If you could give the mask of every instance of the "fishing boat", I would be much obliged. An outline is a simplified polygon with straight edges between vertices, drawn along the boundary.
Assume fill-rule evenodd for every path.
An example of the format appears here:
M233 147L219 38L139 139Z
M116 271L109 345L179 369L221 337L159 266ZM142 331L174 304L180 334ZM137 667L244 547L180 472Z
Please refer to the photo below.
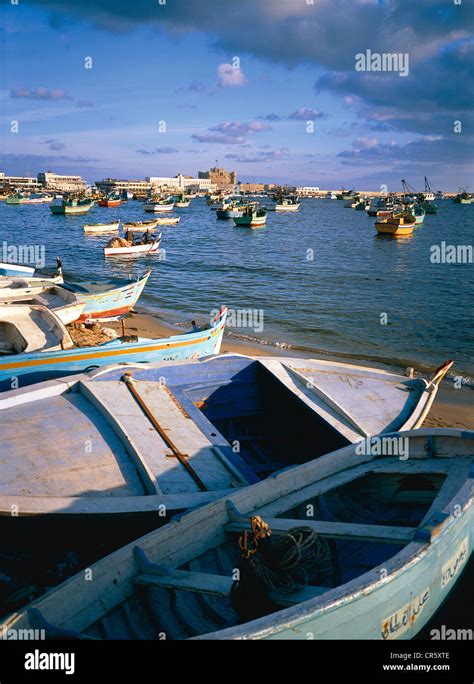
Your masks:
M425 175L424 179L425 189L423 193L419 193L421 194L421 201L432 202L435 200L435 194L432 190L428 181L427 177Z
M264 208L259 208L255 206L248 206L244 211L241 216L235 216L233 220L236 226L243 227L261 227L266 225L267 217L267 210Z
M0 262L0 276L23 277L32 277L36 268L12 263L4 263Z
M40 294L46 289L59 284L63 284L63 279L61 275L51 277L22 277L18 276L10 277L0 276L0 301L24 300L35 295Z
M430 201L423 201L420 206L424 209L426 214L436 214L438 211L438 207L434 202Z
M425 218L426 212L424 208L420 205L416 204L414 208L412 214L415 218L415 225L419 225L423 224Z
M129 255L149 255L158 254L162 235L161 232L149 242L128 243L128 245L116 246L107 246L103 248L104 256Z
M40 358L49 353L63 352L74 346L71 338L65 326L56 314L43 305L17 304L11 304L7 306L0 306L0 366L2 366L1 374L4 369L9 366L9 362L15 355L26 360L31 357L39 354ZM17 373L7 373L2 379L16 377ZM38 365L41 366L41 360Z
M153 229L157 226L160 219L157 218L149 221L145 221L129 222L122 224L123 230L127 231L128 230L137 231L144 230L144 231Z
M85 224L84 227L84 232L91 234L95 233L114 232L119 230L120 221L116 221L111 223L107 223Z
M0 317L8 316L8 311L12 306L22 302L28 302L29 304L45 306L56 315L63 324L66 325L78 320L81 315L85 305L78 295L63 288L59 285L51 285L43 287L40 291L33 292L28 295L29 287L18 287L2 288L0 282Z
M27 193L23 192L17 192L8 196L6 199L6 204L11 205L19 205L24 203L27 197Z
M443 200L444 198L444 193L441 191L437 191L435 195L435 199L438 200Z
M376 199L372 200L368 210L367 209L368 216L375 217L379 211L383 211L387 210L387 198L381 197Z
M176 225L181 222L181 217L168 216L166 217L160 217L156 219L158 225L162 226L163 225Z
M191 204L191 199L187 198L183 193L182 195L176 196L174 199L174 204L175 208L186 208L190 206Z
M78 215L87 213L94 205L94 201L86 198L84 199L68 199L64 198L61 200L54 200L50 207L51 212L56 215Z
M370 434L419 428L428 413L440 382L452 364L447 363L428 380L407 378L387 371L325 361L290 358L250 358L239 355L212 356L198 361L193 357L219 351L226 314L222 309L211 329L148 342L161 347L154 355L166 361L158 363L136 363L153 360L153 356L120 350L120 342L60 354L61 359L85 353L88 358L64 365L67 371L108 363L99 352L113 350L108 362L127 360L135 363L114 365L8 392L0 396L0 439L3 446L0 456L0 515L10 515L11 497L16 497L20 516L45 514L97 516L123 514L135 515L159 510L163 504L167 511L179 511L227 494L232 490L260 481L282 469L316 459L329 452L367 438ZM89 438L95 446L88 468L83 446ZM28 434L13 429L28 415ZM6 475L14 463L15 479ZM37 466L31 473L32 458Z
M216 212L216 218L220 220L225 220L233 218L242 216L246 208L250 206L256 206L257 203L248 201L239 200L237 201L233 201L227 204L225 208L217 209Z
M26 196L22 204L41 204L50 202L54 199L52 196L45 193L31 193Z
M378 234L395 236L395 237L411 235L416 224L415 221L415 217L411 214L405 212L395 213L390 217L382 218L377 218L375 225Z
M472 195L469 193L465 191L461 191L452 199L453 203L460 204L471 204L472 200Z
M62 285L64 289L76 294L85 305L78 320L99 319L109 319L127 314L135 305L142 293L151 273L150 269L144 275L134 279L113 278L82 282L67 282Z
M116 207L121 205L124 200L118 192L113 192L104 197L98 201L98 205L102 207Z
M151 199L146 202L144 206L144 210L148 212L153 212L157 213L164 212L171 212L174 208L175 204L173 198L166 198L168 199L157 200Z
M370 199L366 198L363 198L356 202L354 207L356 210L363 211L367 211L370 207L371 203Z
M0 625L4 630L44 629L48 639L155 639L161 632L169 640L193 639L324 640L330 639L405 640L416 636L452 592L471 556L474 515L474 432L436 428L372 437L363 451L360 444L349 446L188 512L91 565L93 581L85 582L83 571L12 615ZM411 458L405 460L378 450L407 440Z
M45 307L22 305L0 308L0 342L5 341L4 349L0 355L0 390L10 389L12 377L19 378L22 386L52 378L56 378L113 363L144 363L194 358L219 353L227 312L225 308L217 315L211 327L207 330L177 335L162 339L136 338L131 341L129 336L120 337L95 346L75 347L66 329L57 316ZM48 332L38 328L36 319L26 320L28 310L44 312L48 317L48 325L54 330L55 325L64 336L53 345L45 337ZM17 325L20 312L28 324Z
M271 209L277 212L294 212L298 211L300 207L300 203L297 197L291 196L287 196L279 199Z

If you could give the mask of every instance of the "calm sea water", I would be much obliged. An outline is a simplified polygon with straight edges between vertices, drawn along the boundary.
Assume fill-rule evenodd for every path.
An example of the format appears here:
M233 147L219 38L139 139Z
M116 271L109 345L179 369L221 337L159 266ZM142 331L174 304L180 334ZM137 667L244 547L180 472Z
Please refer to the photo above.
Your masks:
M474 378L473 293L473 264L436 264L429 260L433 244L471 245L474 207L441 200L438 215L429 215L411 238L397 239L376 236L373 219L362 212L344 208L342 202L327 200L304 200L297 215L269 214L267 227L255 230L237 228L232 221L218 221L203 199L196 199L188 209L178 210L182 218L178 226L161 227L166 258L142 257L104 258L101 247L111 236L85 237L82 224L115 220L148 220L141 202L131 201L117 209L96 207L86 216L70 217L52 216L48 205L12 206L0 203L0 243L46 245L46 267L54 268L56 255L61 255L66 277L79 280L95 277L139 275L152 266L152 274L139 306L160 311L169 322L180 322L194 318L208 320L209 311L225 303L234 309L254 309L263 311L264 329L238 328L232 332L313 353L329 352L370 361L406 366L411 365L427 372L449 358L455 359L457 372Z

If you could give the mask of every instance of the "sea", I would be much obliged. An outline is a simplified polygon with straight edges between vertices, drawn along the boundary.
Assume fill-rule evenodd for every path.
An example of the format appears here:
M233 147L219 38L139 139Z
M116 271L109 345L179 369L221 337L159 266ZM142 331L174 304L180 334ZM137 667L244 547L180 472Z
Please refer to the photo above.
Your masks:
M104 257L102 248L111 235L84 235L84 223L150 220L154 215L145 212L143 202L131 200L117 208L94 207L86 216L52 216L48 205L0 205L0 257L14 253L14 249L27 246L44 255L45 269L54 270L57 256L62 258L65 279L86 280L104 277L137 277L152 268L151 276L139 303L139 309L155 312L168 322L183 325L191 320L208 322L211 313L224 304L232 309L227 335L288 350L288 354L326 355L403 368L410 366L427 374L449 358L455 360L454 373L470 384L474 378L473 298L474 286L472 255L474 205L456 205L450 200L438 201L439 213L425 216L425 222L406 238L377 236L373 219L364 212L344 207L342 200L304 199L297 214L269 212L266 227L255 229L237 227L232 220L218 220L203 198L194 199L189 208L174 211L182 218L178 225L161 227L163 252L158 256Z

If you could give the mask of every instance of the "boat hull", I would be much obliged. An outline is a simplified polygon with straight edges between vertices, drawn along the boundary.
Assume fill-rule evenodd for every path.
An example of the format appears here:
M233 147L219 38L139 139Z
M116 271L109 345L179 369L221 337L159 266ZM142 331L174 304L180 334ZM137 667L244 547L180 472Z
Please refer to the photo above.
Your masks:
M102 207L117 207L121 205L123 200L119 199L115 199L113 200L100 200L98 201L98 205Z
M207 356L219 353L224 331L226 315L226 310L212 329L204 331L175 336L163 339L140 339L136 342L123 342L117 340L94 347L77 348L55 352L37 352L6 357L0 357L0 390L11 389L11 378L21 376L20 386L83 371L113 363L141 363L182 360Z
M32 277L34 273L35 269L34 267L29 267L16 264L0 263L0 276L15 276L19 277L24 276Z
M118 247L104 248L104 256L127 255L144 255L159 254L160 239L153 242L154 243L139 245L134 245L126 247Z
M83 289L88 287L86 283L70 284L66 284L66 288L76 293L84 304L84 308L79 319L80 320L112 318L126 314L133 308L141 295L150 275L151 271L148 271L144 276L135 281L130 281L125 285L100 292L88 292ZM89 287L93 288L95 284L93 282Z
M54 215L79 215L88 213L95 203L92 203L88 205L66 206L58 205L52 205L49 207L51 211Z
M148 203L144 205L144 210L148 212L161 213L169 212L173 211L174 207L174 203L164 204Z

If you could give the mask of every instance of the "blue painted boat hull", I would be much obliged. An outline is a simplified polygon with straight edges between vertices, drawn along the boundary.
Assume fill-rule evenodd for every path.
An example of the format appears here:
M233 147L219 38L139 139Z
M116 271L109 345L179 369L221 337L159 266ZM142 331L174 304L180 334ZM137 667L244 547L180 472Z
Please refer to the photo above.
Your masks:
M19 277L26 276L32 277L36 268L24 266L16 264L0 263L0 276L15 276Z
M225 308L213 327L201 332L187 333L162 339L139 339L135 342L123 342L119 339L94 347L77 348L54 352L36 352L14 356L0 357L0 391L10 390L15 387L15 379L21 376L21 387L36 382L64 376L113 363L134 362L144 363L162 361L172 361L202 357L219 353L223 335L227 313Z

